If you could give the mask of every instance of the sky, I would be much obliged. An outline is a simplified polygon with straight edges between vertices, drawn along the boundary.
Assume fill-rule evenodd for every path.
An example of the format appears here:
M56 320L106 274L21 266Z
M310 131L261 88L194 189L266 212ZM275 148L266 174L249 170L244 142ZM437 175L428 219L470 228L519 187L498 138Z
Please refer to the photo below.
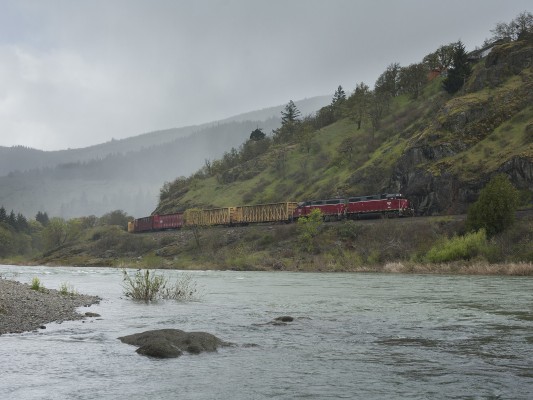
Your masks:
M419 61L441 45L461 40L469 51L481 45L498 22L510 22L522 11L532 11L530 0L401 0L31 0L0 0L0 146L20 145L45 150L78 148L158 130L206 123L247 112L315 96L332 94L340 84L349 95L359 81L371 86L388 65L398 61L403 67Z

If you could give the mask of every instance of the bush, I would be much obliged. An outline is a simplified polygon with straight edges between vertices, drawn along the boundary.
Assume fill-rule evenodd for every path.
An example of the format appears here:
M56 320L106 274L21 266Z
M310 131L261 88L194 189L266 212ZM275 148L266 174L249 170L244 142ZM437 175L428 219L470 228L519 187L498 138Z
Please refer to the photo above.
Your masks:
M480 192L478 200L469 208L466 221L467 229L471 231L476 231L480 229L484 229L489 237L501 232L511 226L514 222L519 200L519 193L502 173L493 177L490 181Z
M45 288L38 277L34 277L32 280L32 282L30 288L33 290L42 292L46 289Z
M430 249L426 255L426 261L433 263L438 263L462 260L468 260L477 256L487 254L489 249L485 230L482 229L477 232L469 233L463 236L457 236L443 240L437 243Z
M306 217L300 217L297 222L298 228L299 237L302 244L305 250L310 252L317 249L314 243L314 239L318 234L323 223L323 219L321 211L318 209L313 209L310 214Z
M174 284L169 284L168 278L154 271L146 270L137 270L133 277L129 275L127 271L123 269L123 281L124 295L136 300L153 301L160 299L169 299L183 301L188 301L196 299L199 295L197 285L191 275L183 274L178 278Z
M66 282L62 282L59 287L59 293L64 296L69 296L77 295L78 293L72 285Z

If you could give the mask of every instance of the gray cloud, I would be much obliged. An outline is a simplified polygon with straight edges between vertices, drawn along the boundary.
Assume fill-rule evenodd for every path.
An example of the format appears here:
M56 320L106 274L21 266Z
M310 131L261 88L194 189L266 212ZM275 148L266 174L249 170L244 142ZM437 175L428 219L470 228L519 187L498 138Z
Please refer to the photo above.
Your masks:
M340 83L348 92L361 80L372 86L378 76L391 61L406 65L417 62L440 45L461 39L469 50L481 44L498 21L508 22L527 7L528 1L471 0L467 2L456 0L444 2L421 0L389 1L311 0L273 1L233 0L178 1L174 0L97 0L89 1L54 0L6 2L0 1L0 145L20 144L45 149L79 147L160 129L206 122L296 99L332 93Z

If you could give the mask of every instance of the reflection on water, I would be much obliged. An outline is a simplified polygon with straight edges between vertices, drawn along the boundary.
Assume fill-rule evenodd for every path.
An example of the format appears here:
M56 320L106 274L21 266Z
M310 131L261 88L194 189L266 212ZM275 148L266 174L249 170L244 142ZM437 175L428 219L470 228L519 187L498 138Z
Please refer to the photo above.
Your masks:
M57 288L66 281L82 293L100 295L104 301L89 308L103 317L49 325L45 331L0 336L0 399L11 399L157 399L292 399L296 398L401 399L454 398L477 399L530 399L533 392L533 278L358 274L332 274L198 271L192 273L205 294L200 301L186 304L168 301L150 305L123 298L120 271L115 269L20 267L0 266L1 276L27 282L37 275L47 288ZM121 343L117 337L150 329L175 328L191 331L207 331L238 346L220 349L216 354L187 355L169 360L156 360L137 355L134 347ZM282 325L267 324L281 315L292 315L295 321Z

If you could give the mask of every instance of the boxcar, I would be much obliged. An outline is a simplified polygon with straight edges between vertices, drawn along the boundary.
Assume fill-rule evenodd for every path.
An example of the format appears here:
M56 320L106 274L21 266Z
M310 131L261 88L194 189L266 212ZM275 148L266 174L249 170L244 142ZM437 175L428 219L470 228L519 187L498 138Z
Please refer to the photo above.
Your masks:
M139 232L149 231L153 230L153 217L151 216L147 216L149 217L144 217L136 219L135 218L134 225L134 232L138 233Z
M183 213L173 213L175 214L155 215L153 217L153 230L177 229L183 227Z

